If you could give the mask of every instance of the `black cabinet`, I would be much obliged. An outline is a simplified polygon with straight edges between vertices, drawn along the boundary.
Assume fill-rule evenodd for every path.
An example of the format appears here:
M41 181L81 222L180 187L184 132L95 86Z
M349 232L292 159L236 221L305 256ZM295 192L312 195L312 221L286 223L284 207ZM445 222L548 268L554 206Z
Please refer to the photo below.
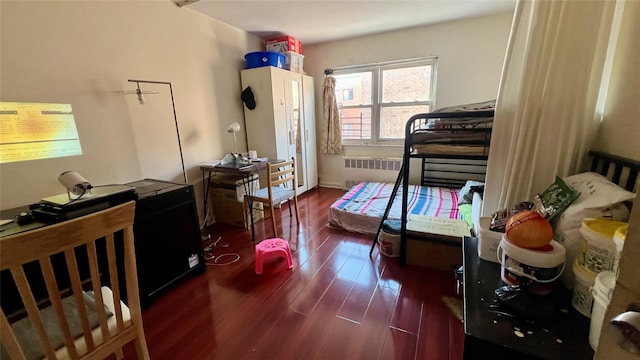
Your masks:
M127 184L135 188L135 193L129 192L123 195L105 197L91 206L80 206L71 213L62 209L55 213L50 211L42 212L35 222L24 225L13 223L2 225L0 238L24 231L36 229L79 216L84 215L128 201L136 199L134 226L136 261L141 304L147 307L155 297L176 283L191 275L205 272L206 266L200 240L200 233L193 186L151 179L145 179ZM8 271L2 271L0 275L0 300L3 310L8 314L21 314L22 304L12 277ZM32 263L27 266L25 271L38 299L46 299L47 294L38 264ZM65 272L66 264L63 258L54 258L53 266L56 272ZM2 211L3 218L9 218L30 208L24 207ZM97 256L102 268L106 267L106 258L105 251L99 244ZM125 286L122 257L118 255L118 265L121 270L120 285ZM64 277L57 280L61 289L68 287L69 280ZM122 253L122 243L116 242L116 252ZM81 274L88 274L82 261L80 261ZM40 209L42 204L33 204L30 209ZM107 274L101 274L106 285L109 281Z
M206 269L201 243L193 186L152 179L146 179L127 184L136 188L137 198L134 229L137 267L141 301L144 306L149 305L153 298L174 284L193 274L203 273Z

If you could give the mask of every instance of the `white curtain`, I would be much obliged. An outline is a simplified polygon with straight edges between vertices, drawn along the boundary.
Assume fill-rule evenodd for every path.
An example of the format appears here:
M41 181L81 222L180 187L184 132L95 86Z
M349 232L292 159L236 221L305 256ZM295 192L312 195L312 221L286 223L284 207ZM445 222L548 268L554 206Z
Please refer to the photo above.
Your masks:
M332 75L327 75L324 80L323 99L323 117L320 149L321 153L328 154L342 154L341 131L339 113L335 96L335 79Z
M596 108L603 76L612 27L615 1L569 1L519 0L516 7L497 100L482 212L485 217L497 210L521 201L532 200L535 194L541 192L554 182L556 175L563 176L575 173L579 168L595 138L601 120Z

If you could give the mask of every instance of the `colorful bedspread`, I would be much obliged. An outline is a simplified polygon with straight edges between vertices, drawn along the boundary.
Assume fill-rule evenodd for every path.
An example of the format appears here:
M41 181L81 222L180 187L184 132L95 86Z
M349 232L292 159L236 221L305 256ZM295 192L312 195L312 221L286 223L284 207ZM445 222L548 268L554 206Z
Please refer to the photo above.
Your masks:
M361 182L335 201L330 208L328 225L333 228L354 232L370 234L376 233L392 192L394 184L390 183L370 182ZM408 213L457 219L461 218L458 208L458 189L435 187L426 187L410 185L408 191ZM401 219L402 188L400 188L394 200L388 219Z

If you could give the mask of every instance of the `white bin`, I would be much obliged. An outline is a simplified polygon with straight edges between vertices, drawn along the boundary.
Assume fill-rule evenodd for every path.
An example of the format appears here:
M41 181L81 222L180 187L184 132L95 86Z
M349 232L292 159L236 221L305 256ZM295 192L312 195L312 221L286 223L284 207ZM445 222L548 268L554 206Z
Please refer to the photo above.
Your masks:
M614 272L610 271L602 271L596 276L595 283L592 289L592 293L594 300L591 317L589 336L589 342L594 351L597 349L598 344L604 317L612 296L612 293L616 283L616 277Z

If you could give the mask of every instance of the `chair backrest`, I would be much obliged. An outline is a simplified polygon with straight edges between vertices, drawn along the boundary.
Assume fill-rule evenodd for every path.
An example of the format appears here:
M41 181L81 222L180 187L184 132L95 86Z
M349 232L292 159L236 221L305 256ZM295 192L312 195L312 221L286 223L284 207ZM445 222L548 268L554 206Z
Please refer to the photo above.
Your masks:
M296 188L295 167L295 158L291 158L291 160L277 163L273 164L269 163L267 169L267 176L268 188L270 189L277 186L283 185L288 188L295 192Z
M130 202L85 216L0 239L0 269L5 273L9 271L23 305L22 314L5 314L4 304L0 312L0 330L3 348L12 359L22 359L33 356L34 349L47 358L55 358L61 351L71 358L102 358L121 351L123 345L135 339L138 358L148 358L142 323L135 258L133 227L135 208L135 201ZM28 341L19 332L18 323L26 324ZM8 315L14 315L15 321L9 323Z

